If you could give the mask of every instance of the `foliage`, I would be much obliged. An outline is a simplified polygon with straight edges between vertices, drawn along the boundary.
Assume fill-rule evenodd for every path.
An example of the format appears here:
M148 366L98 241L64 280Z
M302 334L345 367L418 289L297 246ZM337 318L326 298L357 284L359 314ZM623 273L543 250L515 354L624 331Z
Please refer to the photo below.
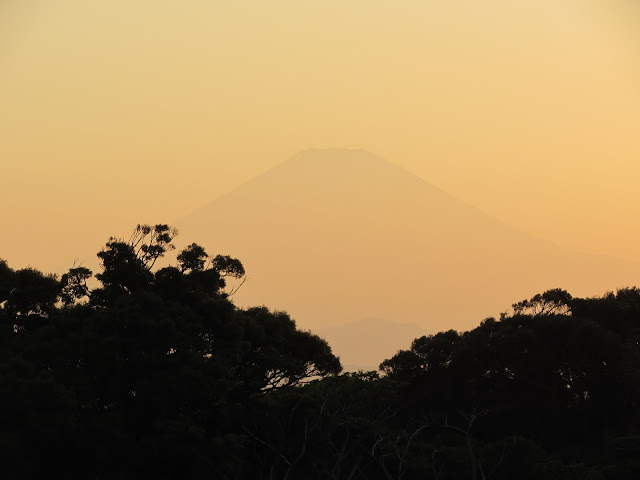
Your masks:
M572 297L568 292L559 288L546 291L541 294L537 294L529 300L523 300L512 305L515 314L519 315L527 313L534 315L566 314L571 311L570 304L571 306Z
M176 231L162 224L137 226L129 241L111 238L99 255L101 269L95 276L101 286L90 289L92 271L75 266L59 279L30 268L14 270L0 259L0 450L6 478L41 478L53 475L66 478L373 479L628 479L640 477L640 288L628 288L596 298L576 298L558 288L514 304L512 313L485 320L469 332L445 331L414 339L409 348L382 362L379 372L341 373L340 362L323 339L299 328L287 314L260 307L241 309L232 304L225 280L245 278L243 263L226 255L211 256L195 242L178 252L176 263L156 270L157 260L172 249Z
M233 306L224 290L226 277L239 279L245 274L241 262L231 257L218 255L207 265L208 253L193 243L177 255L178 265L154 271L155 262L172 248L176 231L165 225L138 225L128 242L111 237L99 255L102 270L95 275L101 286L92 289L87 286L93 272L76 266L59 279L32 269L12 270L3 260L0 264L0 385L4 393L1 444L4 448L5 472L11 478L41 478L53 468L68 477L127 478L181 476L178 472L189 472L198 477L218 470L214 465L221 439L235 433L225 419L233 410L279 390L294 387L312 376L318 378L339 374L341 365L325 341L309 332L299 331L288 315L263 308L243 310Z

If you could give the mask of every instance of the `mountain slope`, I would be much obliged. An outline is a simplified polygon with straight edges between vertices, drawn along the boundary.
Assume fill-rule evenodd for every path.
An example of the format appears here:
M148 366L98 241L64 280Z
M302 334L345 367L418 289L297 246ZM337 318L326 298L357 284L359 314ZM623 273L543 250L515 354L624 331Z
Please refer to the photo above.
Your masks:
M233 255L243 260L249 279L234 298L239 305L263 304L290 312L303 328L315 329L370 317L417 324L429 332L448 328L465 329L473 327L486 316L498 314L514 302L549 288L563 287L575 295L593 295L638 282L637 266L617 260L578 254L523 233L459 201L416 176L376 156L363 151L337 150L311 150L302 152L178 222L182 240L199 242L211 252Z

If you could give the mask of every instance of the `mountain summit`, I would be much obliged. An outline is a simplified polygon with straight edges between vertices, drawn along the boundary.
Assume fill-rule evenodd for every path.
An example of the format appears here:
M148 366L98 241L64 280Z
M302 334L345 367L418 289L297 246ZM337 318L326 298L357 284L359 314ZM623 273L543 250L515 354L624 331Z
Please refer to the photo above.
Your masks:
M426 333L444 329L468 329L487 316L496 315L514 302L551 288L562 287L577 295L593 295L638 282L638 268L620 261L575 253L522 232L458 200L402 168L363 150L306 150L198 210L178 224L182 238L193 239L212 252L234 255L244 263L249 277L234 299L241 306L261 304L288 311L304 328L322 328L372 317L418 324Z

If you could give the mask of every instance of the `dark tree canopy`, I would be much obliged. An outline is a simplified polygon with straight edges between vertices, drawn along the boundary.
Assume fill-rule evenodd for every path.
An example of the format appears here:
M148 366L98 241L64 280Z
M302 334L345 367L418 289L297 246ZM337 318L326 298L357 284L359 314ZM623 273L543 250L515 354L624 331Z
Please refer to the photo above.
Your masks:
M54 310L59 294L60 284L54 275L45 275L34 268L26 268L15 271L10 270L4 261L0 265L0 274L3 278L0 282L0 293L4 302L3 309L8 315L12 315L17 319L23 320L29 316L47 316Z
M30 268L15 271L0 260L0 387L3 391L0 444L6 458L3 467L9 478L42 478L52 471L63 472L66 478L184 478L179 472L213 473L220 443L235 430L225 419L239 408L315 378L339 374L341 365L325 341L309 332L300 331L287 315L264 308L243 310L232 305L225 290L225 278L242 279L245 269L238 259L218 254L211 262L203 247L193 243L177 254L177 265L154 270L157 260L174 248L176 230L164 225L138 225L129 241L111 237L98 256L102 267L95 276L101 286L90 288L92 271L75 266L59 279Z
M187 247L177 256L178 266L181 272L190 271L201 271L204 269L206 260L209 257L204 248L194 243L193 243Z
M565 314L571 311L572 296L566 291L559 288L546 291L541 294L537 294L529 300L523 300L512 305L515 314L518 315L528 313L534 315Z
M158 268L158 260L173 248L177 230L161 225L138 225L128 241L111 237L99 255L101 265L95 289L91 270L76 265L59 278L28 268L14 270L0 259L0 457L5 478L131 479L198 478L233 479L393 479L468 480L557 479L623 480L640 478L640 288L628 288L596 298L575 298L562 289L553 289L514 304L512 313L485 320L469 332L450 330L423 336L379 365L381 372L340 373L342 368L327 342L313 333L299 329L291 316L264 307L238 308L231 302L228 281L242 284L246 275L241 261L226 255L211 256L195 242L178 252L175 264Z

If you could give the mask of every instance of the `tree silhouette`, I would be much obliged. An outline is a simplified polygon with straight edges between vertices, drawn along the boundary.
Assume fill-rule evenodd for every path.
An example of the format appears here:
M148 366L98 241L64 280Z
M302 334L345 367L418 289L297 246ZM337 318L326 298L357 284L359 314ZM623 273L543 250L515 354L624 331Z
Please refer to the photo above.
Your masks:
M195 242L178 252L175 264L157 268L158 260L172 248L177 231L161 224L137 226L128 241L111 237L100 253L99 287L91 288L92 271L76 265L59 279L32 268L14 270L0 259L0 453L5 478L41 478L53 475L68 478L375 479L615 479L640 478L640 288L626 288L594 298L575 298L562 289L553 289L513 305L512 313L484 320L470 332L449 330L416 338L408 348L381 362L380 372L341 373L341 364L325 340L300 328L289 315L263 307L237 308L226 290L226 280L246 278L242 262L226 255L210 255Z
M325 341L309 332L300 331L285 313L272 313L265 308L242 310L233 305L224 291L226 278L241 278L245 272L240 260L217 254L210 263L204 248L192 243L177 256L177 265L155 270L156 261L172 248L177 231L163 224L152 226L139 224L128 241L112 237L98 254L102 268L95 276L101 285L90 289L91 270L73 266L60 280L33 269L12 270L4 261L0 261L0 389L8 393L1 402L3 431L0 444L7 456L5 471L10 478L42 478L50 468L71 478L161 478L220 474L218 463L221 440L237 430L223 420L256 399L272 395L272 391L292 388L313 376L317 378L339 374L340 364ZM26 461L27 455L35 455L37 463Z

